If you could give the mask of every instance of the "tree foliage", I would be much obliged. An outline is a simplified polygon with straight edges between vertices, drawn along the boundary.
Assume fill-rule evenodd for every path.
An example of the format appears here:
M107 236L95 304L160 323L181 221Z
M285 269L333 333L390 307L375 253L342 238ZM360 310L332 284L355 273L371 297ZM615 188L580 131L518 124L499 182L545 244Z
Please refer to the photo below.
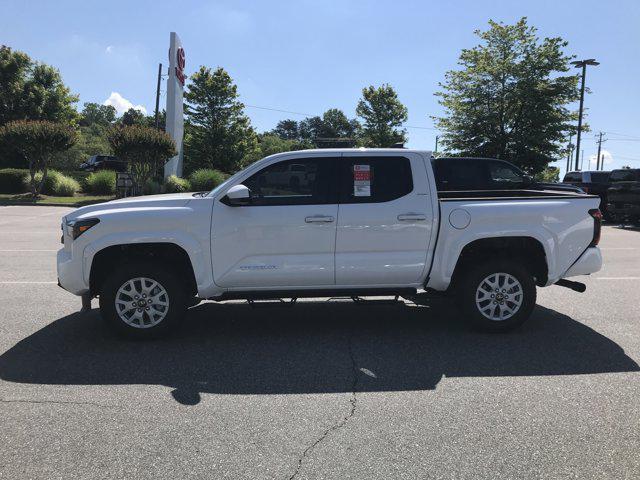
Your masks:
M390 147L399 142L406 143L406 130L401 127L408 117L407 109L400 101L394 89L388 83L379 87L369 86L362 90L362 97L359 101L356 110L357 115L362 118L363 128L363 140L366 146L375 147Z
M30 178L29 182L32 195L37 197L46 181L48 170L52 160L56 154L67 150L76 142L77 134L73 127L48 121L22 121L9 122L0 128L0 144L17 152L29 165ZM41 173L39 181L36 180L36 174Z
M257 149L257 138L248 118L244 113L244 105L240 102L236 86L227 72L222 67L214 70L202 66L191 78L185 96L186 101L185 170L192 171L197 168L214 168L231 174L244 164L244 159Z
M128 163L131 172L138 192L155 176L158 175L159 169L172 157L176 155L176 149L173 140L164 132L145 126L135 125L131 126L113 126L108 133L108 141L114 154Z
M64 84L58 70L50 66L33 61L28 55L22 52L13 50L6 46L0 46L0 125L16 120L45 120L55 122L71 122L77 118L77 113L73 105L78 99Z
M116 121L117 114L116 109L111 105L102 105L90 102L88 103L84 103L84 107L80 115L79 126L92 126L96 125L98 126L107 127Z
M573 125L578 115L567 107L579 98L578 80L576 75L567 75L570 57L562 52L568 43L558 37L539 40L534 27L528 26L526 18L522 18L514 26L490 21L488 31L475 31L481 41L480 45L462 51L459 60L460 69L447 72L444 83L440 84L442 91L436 94L445 110L444 117L433 117L443 134L441 140L444 148L466 156L495 157L511 161L530 173L535 174L543 170L549 162L564 154L563 144L568 134L576 131Z

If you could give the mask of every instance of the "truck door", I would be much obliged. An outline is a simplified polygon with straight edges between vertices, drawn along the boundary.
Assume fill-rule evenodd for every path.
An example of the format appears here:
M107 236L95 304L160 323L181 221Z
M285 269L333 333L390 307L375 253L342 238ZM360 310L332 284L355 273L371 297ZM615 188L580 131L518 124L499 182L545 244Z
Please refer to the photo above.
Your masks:
M418 284L424 275L432 235L434 212L423 158L416 153L394 156L382 153L356 152L344 155L339 167L340 199L336 239L336 285L367 286L385 286Z
M211 233L214 280L216 284L225 287L241 289L248 287L269 287L325 286L334 284L334 259L337 210L337 190L335 183L336 154L309 155L274 162L239 182L250 189L252 199L248 205L230 206L217 199L214 206ZM304 168L304 179L299 173Z

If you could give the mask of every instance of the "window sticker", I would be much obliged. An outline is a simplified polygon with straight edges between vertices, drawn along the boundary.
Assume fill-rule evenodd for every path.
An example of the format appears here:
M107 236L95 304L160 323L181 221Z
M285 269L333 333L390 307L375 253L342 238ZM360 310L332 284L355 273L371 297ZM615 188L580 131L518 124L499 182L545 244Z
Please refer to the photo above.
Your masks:
M354 179L354 196L359 197L371 197L371 174L370 165L354 165L353 171Z

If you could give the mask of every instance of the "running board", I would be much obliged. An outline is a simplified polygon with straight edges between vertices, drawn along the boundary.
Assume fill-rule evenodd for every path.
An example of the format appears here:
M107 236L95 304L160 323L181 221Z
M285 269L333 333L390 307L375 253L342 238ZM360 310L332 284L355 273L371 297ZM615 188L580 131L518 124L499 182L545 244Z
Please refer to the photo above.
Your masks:
M209 300L217 301L232 300L262 300L292 298L311 298L342 297L349 298L365 296L407 296L416 295L418 289L412 288L357 288L353 289L324 289L302 290L283 290L261 291L238 291L226 292L220 296L209 298Z
M568 288L577 292L582 293L586 291L586 285L582 283L568 280L566 279L560 279L554 284L564 287Z

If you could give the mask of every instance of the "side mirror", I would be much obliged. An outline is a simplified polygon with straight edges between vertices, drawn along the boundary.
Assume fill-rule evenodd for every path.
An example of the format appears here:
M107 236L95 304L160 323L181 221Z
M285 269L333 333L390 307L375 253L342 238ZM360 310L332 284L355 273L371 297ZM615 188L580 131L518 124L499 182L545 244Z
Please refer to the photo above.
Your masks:
M227 192L227 193L223 199L224 203L230 206L238 206L249 205L251 200L249 188L241 184L231 187Z

